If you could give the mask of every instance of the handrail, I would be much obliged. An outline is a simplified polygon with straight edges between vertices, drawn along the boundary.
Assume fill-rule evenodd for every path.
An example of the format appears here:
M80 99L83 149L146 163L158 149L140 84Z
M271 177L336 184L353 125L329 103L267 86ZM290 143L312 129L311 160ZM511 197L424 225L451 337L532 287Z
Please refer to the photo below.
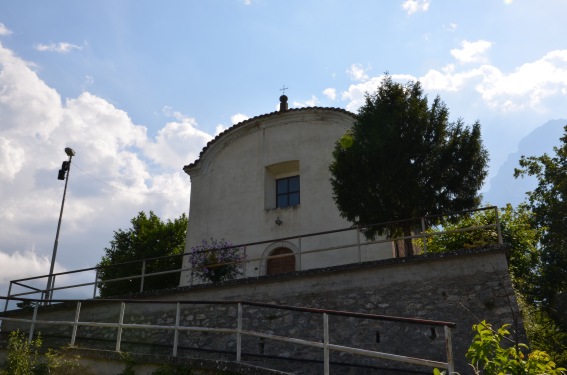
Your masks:
M385 227L406 222L421 222L421 232L410 236L402 236L394 238L382 238L375 240L367 240L361 245L370 245L409 239L424 239L434 236L476 230L496 228L498 237L498 244L502 243L500 224L498 217L498 209L495 205L487 207L479 208L441 215L428 215L417 218L385 222L383 223L349 227L335 230L331 230L254 242L231 246L226 248L246 248L253 246L281 242L291 240L299 240L306 238L350 231L357 231L357 235L364 228L380 226ZM148 262L165 259L182 258L190 255L190 253L153 257L104 266L99 266L55 273L51 276L56 279L60 276L96 271L95 281L65 286L55 287L55 280L49 290L38 288L22 283L42 279L50 275L43 275L12 280L9 288L8 297L26 296L40 293L47 295L53 291L89 286L95 286L93 297L96 297L96 288L102 283L111 283L120 281L141 279L141 292L143 292L143 285L144 279L161 275L191 271L191 267L181 267L177 269L148 273L144 270L139 274L112 279L102 280L98 278L100 270L136 264L147 264ZM425 233L424 220L442 217L451 217L486 210L495 210L497 223L467 228L456 229L431 233ZM307 255L325 251L330 251L357 247L360 249L360 240L356 243L350 243L337 246L320 248L301 251L297 254L286 254L264 257L250 258L235 262L220 263L212 266L221 266L231 264L244 264L253 262L264 261L270 258L293 256L299 257L299 264L302 264L301 259ZM16 285L33 290L28 292L12 293L12 285ZM5 302L4 312L8 307L8 301ZM361 261L359 253L359 262Z
M0 320L19 323L29 323L29 341L33 340L34 328L37 324L72 326L72 331L70 345L75 346L77 331L77 327L98 327L113 328L117 329L115 350L120 352L123 329L149 329L174 331L172 347L172 355L177 357L178 341L178 334L183 331L208 332L230 334L235 334L236 341L236 361L241 362L242 346L242 336L251 336L265 339L290 343L324 350L324 374L328 375L330 370L330 361L329 350L382 359L431 367L447 369L449 374L454 372L454 362L452 352L451 333L456 323L432 320L391 316L335 310L282 305L248 301L213 301L209 300L189 301L134 300L122 299L70 300L50 300L54 302L76 303L74 321L59 321L38 319L38 313L42 300L35 300L16 298L18 300L35 302L31 319L16 318L0 315ZM443 362L388 353L342 345L338 345L330 342L328 317L332 315L363 319L425 325L429 327L436 326L444 326L445 344L447 361ZM277 335L243 328L243 306L263 307L273 309L323 315L323 343L299 338ZM238 310L234 328L206 327L188 326L180 324L180 305L236 305ZM152 304L167 305L176 304L175 325L169 325L138 323L124 323L124 316L126 304ZM110 303L120 303L118 322L94 322L80 321L81 306L85 303L93 304ZM10 299L10 297L0 297L0 299Z

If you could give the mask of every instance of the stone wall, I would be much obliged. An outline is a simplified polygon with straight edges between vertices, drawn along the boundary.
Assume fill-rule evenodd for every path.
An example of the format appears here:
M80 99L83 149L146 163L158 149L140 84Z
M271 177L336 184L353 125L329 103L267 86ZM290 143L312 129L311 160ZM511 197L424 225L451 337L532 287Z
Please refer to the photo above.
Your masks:
M453 331L453 347L457 370L463 375L469 371L464 355L472 339L471 326L484 318L496 326L513 322L512 311L519 315L509 278L505 250L502 246L444 254L434 254L372 262L232 281L214 285L202 285L137 296L138 299L169 301L254 301L284 305L455 322L457 326ZM330 343L446 362L443 328L330 315ZM243 336L243 360L249 363L301 374L322 374L323 350L253 337ZM243 306L243 329L319 342L323 340L323 319L321 314L276 309L259 306ZM236 335L205 332L180 332L178 356L196 358L233 360L236 347ZM197 304L181 306L180 325L196 327L236 328L237 305ZM173 339L173 330L124 329L122 351L171 355ZM431 368L411 366L331 351L332 372L344 374L377 374L382 367L431 372ZM127 303L124 322L164 325L175 325L175 305L163 303ZM114 350L117 329L79 327L77 344L84 347ZM119 303L84 303L81 312L81 321L118 321ZM39 319L73 320L73 307L54 306L39 312ZM49 334L61 337L59 344L68 344L72 327L37 326L35 331L41 331L46 341ZM14 324L5 323L2 332L14 328Z

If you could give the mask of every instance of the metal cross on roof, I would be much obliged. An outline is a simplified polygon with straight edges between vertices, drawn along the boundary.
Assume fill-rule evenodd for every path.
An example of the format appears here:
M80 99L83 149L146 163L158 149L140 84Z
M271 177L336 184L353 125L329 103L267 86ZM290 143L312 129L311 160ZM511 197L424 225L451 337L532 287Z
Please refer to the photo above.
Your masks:
M290 89L284 85L283 86L283 87L279 90L283 92L283 95L285 95L285 90Z

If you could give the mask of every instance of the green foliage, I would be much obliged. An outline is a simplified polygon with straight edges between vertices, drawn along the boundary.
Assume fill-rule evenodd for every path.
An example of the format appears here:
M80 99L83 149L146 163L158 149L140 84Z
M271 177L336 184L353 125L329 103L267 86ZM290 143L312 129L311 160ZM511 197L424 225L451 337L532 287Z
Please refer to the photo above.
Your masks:
M244 255L241 248L235 247L223 239L217 240L211 238L210 241L202 240L202 244L192 247L189 256L189 260L197 277L203 281L217 282L234 279L243 273L243 263L237 263L244 259Z
M540 242L542 263L540 276L537 282L535 293L529 302L541 304L563 327L567 332L567 320L565 312L567 308L567 229L567 167L567 126L565 126L565 133L561 140L563 145L554 148L555 156L551 157L546 154L538 157L533 156L529 157L522 156L520 163L520 168L515 171L515 177L527 175L534 176L538 179L538 187L533 191L527 193L529 201L528 205L534 214L532 222L536 227L541 228L543 232Z
M510 341L509 339L510 333L507 328L510 325L504 325L496 331L492 329L491 325L484 321L473 326L473 330L475 334L473 341L466 354L466 356L474 370L475 374L484 374L489 375L496 374L511 374L516 375L529 374L533 375L538 374L564 374L566 369L557 367L546 352L535 350L525 355L523 351L528 351L528 347L524 344L512 345L502 345L506 340Z
M89 369L79 363L80 356L72 356L66 355L59 351L50 349L45 354L45 361L40 361L40 351L42 344L41 338L39 337L29 342L25 335L18 330L10 333L8 345L7 358L6 362L0 371L0 375L42 375L46 374L69 375L88 375L93 373Z
M116 375L135 375L136 373L134 368L136 364L136 363L133 357L128 353L120 353L121 356L125 363L125 368L118 374Z
M393 82L390 76L386 76L374 94L367 94L365 103L359 110L356 121L350 131L336 143L330 168L332 176L331 181L334 199L342 216L354 224L365 225L464 210L477 207L480 201L478 192L485 178L488 155L482 144L479 122L468 128L461 120L449 122L449 111L439 97L435 97L430 107L419 82L403 84ZM390 237L412 234L408 225L395 225L388 228L364 228L364 234L368 239L385 233ZM411 241L405 245L411 250Z
M511 277L517 291L526 294L532 293L534 281L540 269L540 255L537 245L542 233L540 229L532 227L532 213L525 205L521 205L516 208L509 205L498 210L498 217L503 242L510 245L510 250L508 254ZM498 236L496 228L489 228L443 234L428 237L426 244L428 252L435 253L462 249L482 247L498 243ZM446 223L442 226L443 231L454 231L459 229L486 226L497 223L495 209L476 211L470 215L462 217L459 221L452 223ZM428 233L434 233L441 228L436 228Z
M85 366L79 363L80 356L76 355L68 355L61 351L50 349L48 351L45 355L47 361L45 364L46 374L69 375L88 375L93 373Z
M520 295L518 302L521 308L522 312L524 326L530 343L533 348L537 348L546 351L557 364L562 367L567 367L567 332L561 328L549 314L545 310L524 302Z
M114 238L111 242L111 248L105 248L105 254L98 266L105 266L120 265L112 267L107 267L99 269L99 276L101 281L130 276L141 275L142 271L142 262L135 262L127 264L120 264L149 258L172 255L183 255L188 220L185 214L174 220L165 222L150 211L149 216L142 212L131 220L132 227L127 230L120 229L114 232ZM99 289L101 297L121 295L140 292L141 278L99 284ZM146 277L144 281L144 291L161 289L178 286L179 280L179 272L151 277ZM153 260L146 262L145 274L177 269L181 268L182 260L180 256L172 258Z
M37 374L41 366L39 349L40 350L42 343L41 337L38 337L30 342L25 336L25 335L18 330L10 332L8 346L7 359L3 369L0 371L0 375L30 375Z

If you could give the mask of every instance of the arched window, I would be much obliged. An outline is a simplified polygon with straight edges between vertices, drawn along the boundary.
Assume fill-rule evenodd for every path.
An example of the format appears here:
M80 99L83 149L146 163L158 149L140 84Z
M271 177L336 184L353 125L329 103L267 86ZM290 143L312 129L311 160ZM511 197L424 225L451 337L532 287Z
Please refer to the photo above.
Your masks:
M271 275L282 273L295 271L295 256L293 251L288 248L284 247L279 247L271 252L267 261L266 274Z

